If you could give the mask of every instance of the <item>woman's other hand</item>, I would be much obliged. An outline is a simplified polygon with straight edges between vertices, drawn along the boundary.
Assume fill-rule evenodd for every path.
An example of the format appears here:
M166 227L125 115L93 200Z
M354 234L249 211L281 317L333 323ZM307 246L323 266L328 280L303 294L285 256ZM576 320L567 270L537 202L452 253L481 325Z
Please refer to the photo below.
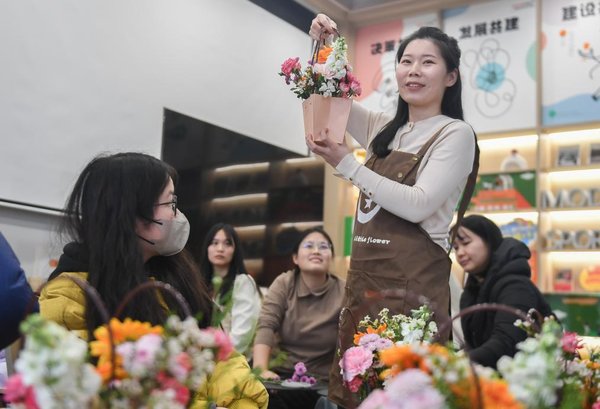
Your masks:
M260 377L264 379L273 380L279 380L280 378L281 377L277 374L269 370L265 370L260 373Z
M324 14L319 13L312 21L311 26L309 32L310 37L317 41L326 39L330 35L338 33L337 24L330 18Z
M321 157L329 164L333 167L336 168L339 163L347 154L352 152L350 149L345 143L339 144L335 142L328 137L329 130L325 129L324 131L321 131L321 140L315 141L312 134L308 134L306 137L306 143L308 147L312 152Z

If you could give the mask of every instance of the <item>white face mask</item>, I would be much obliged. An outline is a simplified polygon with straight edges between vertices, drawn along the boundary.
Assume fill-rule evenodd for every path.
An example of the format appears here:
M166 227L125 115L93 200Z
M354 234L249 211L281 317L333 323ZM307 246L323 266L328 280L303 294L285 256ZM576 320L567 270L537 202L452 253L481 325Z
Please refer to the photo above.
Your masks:
M164 220L155 220L151 221L161 226L159 228L162 233L159 239L152 241L145 239L144 240L151 244L158 253L163 256L169 256L177 254L182 251L186 244L189 236L190 226L186 216L181 211L177 210L176 216L174 219Z

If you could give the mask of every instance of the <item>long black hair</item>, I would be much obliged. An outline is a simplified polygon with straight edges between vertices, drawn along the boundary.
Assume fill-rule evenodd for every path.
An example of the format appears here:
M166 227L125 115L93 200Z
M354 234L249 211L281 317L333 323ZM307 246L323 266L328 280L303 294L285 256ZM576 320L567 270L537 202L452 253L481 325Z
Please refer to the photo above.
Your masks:
M212 282L214 275L214 268L208 257L208 249L217 233L222 229L228 241L229 239L234 247L232 259L227 273L224 278L219 290L219 296L224 297L231 292L236 276L240 274L248 274L244 264L244 258L239 237L233 226L225 223L217 223L211 227L205 237L202 249L200 268L206 285L211 293L213 292L213 286ZM214 294L215 298L218 295Z
M155 205L171 178L175 184L178 179L175 170L167 164L147 154L130 152L111 155L101 155L93 159L84 169L78 178L65 207L65 215L61 230L80 246L88 259L88 282L98 291L110 314L114 314L127 293L137 286L148 281L151 275L172 285L182 293L192 308L193 313L210 317L210 306L207 294L200 280L188 270L194 266L185 254L168 257L154 257L145 265L140 240L136 233L136 224L140 221L148 223L154 219ZM129 317L154 324L163 324L168 313L153 290L139 292L123 310L123 317ZM86 297L86 323L89 334L104 322L93 303ZM169 310L178 311L178 306L171 297L165 296L164 300Z
M334 257L334 247L332 239L324 229L320 227L315 227L304 230L300 233L294 246L292 254L297 256L300 248L300 246L304 239L309 235L313 233L318 233L324 236L328 243L329 243L332 254ZM294 267L294 271L296 274L300 273L300 269L297 263Z
M419 39L426 39L431 40L438 48L446 64L447 74L457 69L457 79L453 86L446 88L442 101L441 108L442 114L455 119L464 120L463 113L461 96L462 92L462 87L459 69L461 52L458 46L457 40L449 36L439 29L434 27L422 27L401 42L396 57L396 63L400 61L408 44L414 40ZM395 116L379 133L374 139L371 145L372 152L379 157L385 157L390 153L389 144L394 138L398 130L408 122L409 112L407 101L406 103L399 94L397 110Z

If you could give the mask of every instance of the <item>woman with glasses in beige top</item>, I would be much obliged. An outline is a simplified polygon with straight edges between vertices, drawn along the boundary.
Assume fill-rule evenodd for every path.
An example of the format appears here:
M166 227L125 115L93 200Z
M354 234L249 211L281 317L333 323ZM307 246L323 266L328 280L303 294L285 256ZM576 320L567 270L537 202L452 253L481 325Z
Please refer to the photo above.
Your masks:
M294 249L292 257L295 268L278 276L271 285L263 301L254 346L253 367L261 370L261 376L266 379L282 379L291 377L297 362L304 362L309 374L322 382L327 382L328 373L334 358L337 339L338 316L342 306L345 282L329 272L334 251L331 239L327 233L319 228L312 228L302 233ZM273 368L268 367L272 350L276 347L287 356L283 363ZM319 396L315 392L312 397L304 396L300 407L312 408ZM276 406L277 399L284 398L283 393L271 397L270 407L294 407L289 403ZM315 398L312 404L305 399Z

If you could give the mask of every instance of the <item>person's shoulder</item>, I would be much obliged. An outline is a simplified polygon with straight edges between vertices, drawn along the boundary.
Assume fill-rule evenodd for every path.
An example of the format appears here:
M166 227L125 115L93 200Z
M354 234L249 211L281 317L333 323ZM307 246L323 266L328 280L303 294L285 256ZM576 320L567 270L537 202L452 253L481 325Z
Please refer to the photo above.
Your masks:
M459 133L462 135L468 136L473 138L475 135L474 128L473 130L472 126L463 120L459 119L451 118L441 114L441 119L440 119L442 126L445 126L444 131L448 132Z
M336 274L332 273L329 273L329 276L338 287L340 287L344 288L345 286L345 279L344 279Z
M71 298L79 298L78 295L83 295L84 291L78 283L77 281L87 282L87 272L64 272L53 279L46 283L42 290L40 297L41 300L50 296L61 294L68 296Z

